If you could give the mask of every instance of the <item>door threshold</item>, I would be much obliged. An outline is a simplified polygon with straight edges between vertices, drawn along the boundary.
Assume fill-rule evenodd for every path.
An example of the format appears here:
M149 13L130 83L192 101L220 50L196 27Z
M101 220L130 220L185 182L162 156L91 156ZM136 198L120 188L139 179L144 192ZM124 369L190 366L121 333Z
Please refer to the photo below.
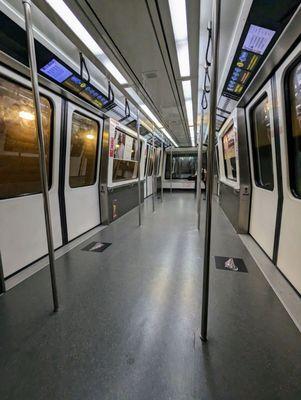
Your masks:
M48 255L33 263L32 264L15 275L5 280L5 290L7 291L11 289L33 275L44 268L49 265ZM55 260L61 257L82 243L107 227L107 225L100 225L72 240L72 241L56 250L55 251Z
M268 282L290 316L297 328L301 333L301 305L300 296L287 280L273 263L250 235L246 234L240 234L239 236L245 246Z

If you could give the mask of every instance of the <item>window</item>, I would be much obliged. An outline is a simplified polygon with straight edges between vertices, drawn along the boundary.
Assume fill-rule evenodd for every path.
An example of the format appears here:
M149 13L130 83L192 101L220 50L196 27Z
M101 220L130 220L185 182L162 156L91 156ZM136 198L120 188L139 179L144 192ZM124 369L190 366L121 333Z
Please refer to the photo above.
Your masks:
M35 117L35 110L31 91L19 85L0 78L0 198L6 198L37 193L41 192L41 187L39 163L39 156ZM52 105L45 97L40 96L41 104L47 168L49 187L51 186L51 143L52 137L51 133L52 121Z
M224 165L226 178L233 181L237 181L237 170L236 163L235 140L235 136L234 125L232 124L230 128L228 130L224 135L222 139L223 147Z
M156 148L155 151L155 174L158 176L160 173L160 168L161 154L161 150L160 148Z
M271 132L269 112L269 105L268 98L266 95L254 108L252 111L252 128L251 132L253 153L254 175L255 182L257 186L271 191L274 189L273 164L271 140Z
M93 185L96 181L97 157L98 143L99 127L98 122L75 111L72 116L71 139L70 155L69 174L69 183L71 188Z
M290 184L292 192L295 197L301 198L301 65L300 63L292 69L289 75L289 80L288 103L290 111L288 117L288 129L287 133L288 143L289 160L290 180Z
M138 175L138 162L139 158L138 149L138 140L116 128L114 139L114 148L113 171L113 182L119 181L126 180L136 179Z
M144 171L144 175L146 178L147 170L147 163L149 155L149 147L150 146L146 145L145 154L145 160Z
M173 154L172 157L173 170L172 175L172 179L188 179L189 177L194 176L197 170L197 154L182 154ZM170 154L167 154L166 163L165 175L165 179L170 179Z
M152 176L153 171L154 159L154 150L151 146L149 149L149 153L148 170L148 176Z

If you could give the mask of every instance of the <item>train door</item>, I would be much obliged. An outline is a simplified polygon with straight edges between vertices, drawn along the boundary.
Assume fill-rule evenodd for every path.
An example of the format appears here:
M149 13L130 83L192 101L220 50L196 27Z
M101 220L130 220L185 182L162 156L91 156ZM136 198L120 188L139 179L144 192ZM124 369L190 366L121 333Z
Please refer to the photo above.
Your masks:
M299 45L296 49L287 59L283 66L277 71L276 76L277 98L279 106L279 118L280 146L282 171L283 193L283 202L278 251L277 264L279 268L296 289L301 293L301 182L301 60L300 56L301 46Z
M99 176L101 145L101 140L103 124L103 120L71 103L68 104L66 157L65 176L65 194L66 216L68 239L69 241L100 224Z
M249 232L266 253L272 260L273 254L278 200L278 192L276 166L275 141L274 135L273 114L271 86L269 81L247 108L248 130L249 140L252 187L252 194Z
M0 81L0 227L0 248L5 278L9 276L48 253L47 244L40 176L39 159L35 120L35 112L29 82L20 78L13 72L9 72L10 79L5 78L7 70L0 67L1 76ZM41 87L41 103L44 133L49 187L49 195L54 242L56 248L62 245L60 213L58 193L59 175L60 131L61 99Z

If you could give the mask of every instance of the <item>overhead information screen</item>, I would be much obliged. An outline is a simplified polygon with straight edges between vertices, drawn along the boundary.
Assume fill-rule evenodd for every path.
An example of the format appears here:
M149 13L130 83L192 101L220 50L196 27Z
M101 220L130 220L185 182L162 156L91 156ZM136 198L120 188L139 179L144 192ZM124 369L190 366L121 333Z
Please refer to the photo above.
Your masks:
M234 56L232 60L228 75L221 95L235 101L240 99L268 55L270 51L294 14L296 9L300 4L300 0L279 0L275 1L269 0L253 0L252 5L241 36Z
M52 59L51 61L42 68L41 67L41 72L42 72L56 81L56 82L61 83L66 80L66 79L72 75L72 72L56 60Z
M39 71L47 77L64 87L78 95L99 108L105 108L109 107L111 109L114 104L102 93L91 84L85 81L78 75L73 71L67 67L61 62L54 58L52 58L46 65L40 67Z
M246 50L262 55L268 46L276 32L273 30L265 28L251 24L247 35L245 41L243 45L243 49Z

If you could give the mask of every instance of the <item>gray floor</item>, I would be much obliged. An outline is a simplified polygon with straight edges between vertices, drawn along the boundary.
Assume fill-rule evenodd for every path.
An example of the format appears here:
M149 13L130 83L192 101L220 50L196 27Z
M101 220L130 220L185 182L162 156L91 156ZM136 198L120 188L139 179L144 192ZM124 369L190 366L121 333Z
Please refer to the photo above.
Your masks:
M52 315L48 269L39 272L0 298L0 400L78 400L170 400L208 399L220 400L301 399L301 335L217 205L214 208L212 255L243 257L247 266L248 274L217 270L212 259L209 328L209 342L202 345L197 334L200 323L200 312L202 269L202 237L195 228L195 201L192 193L176 193L171 197L166 193L163 205L158 203L156 213L152 214L150 200L145 205L143 227L137 228L137 211L133 211L57 261L57 276L62 307L58 314ZM113 244L102 253L93 253L80 250L87 244L100 239Z

